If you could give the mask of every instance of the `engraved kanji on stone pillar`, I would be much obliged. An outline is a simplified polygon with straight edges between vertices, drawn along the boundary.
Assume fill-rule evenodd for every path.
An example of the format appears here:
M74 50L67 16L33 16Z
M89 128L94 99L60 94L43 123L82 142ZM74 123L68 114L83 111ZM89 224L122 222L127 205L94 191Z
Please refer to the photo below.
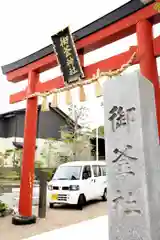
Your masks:
M160 183L160 168L158 134L156 117L155 104L154 89L151 82L146 79L138 72L122 75L104 83L104 101L105 131L106 158L108 169L108 205L109 227L109 240L156 240L160 239Z

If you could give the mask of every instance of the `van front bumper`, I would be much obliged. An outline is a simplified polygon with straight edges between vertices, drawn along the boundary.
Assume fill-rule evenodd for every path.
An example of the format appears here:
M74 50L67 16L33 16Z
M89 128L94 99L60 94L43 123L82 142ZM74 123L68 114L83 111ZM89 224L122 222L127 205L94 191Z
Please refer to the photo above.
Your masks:
M59 192L58 190L58 192L54 191L49 191L48 194L48 202L50 203L65 204L72 204L74 205L78 203L78 200L80 193L79 191L63 191Z

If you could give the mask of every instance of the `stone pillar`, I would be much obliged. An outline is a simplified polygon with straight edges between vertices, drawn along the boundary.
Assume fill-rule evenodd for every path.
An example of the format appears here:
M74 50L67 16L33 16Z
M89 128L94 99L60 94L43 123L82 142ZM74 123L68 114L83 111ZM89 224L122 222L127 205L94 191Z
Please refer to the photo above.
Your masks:
M154 93L154 89L152 83L146 79L138 71L133 73L125 74L114 79L108 80L104 83L104 103L105 125L105 136L106 158L108 169L108 206L109 228L109 240L156 240L160 239L160 156L157 125Z

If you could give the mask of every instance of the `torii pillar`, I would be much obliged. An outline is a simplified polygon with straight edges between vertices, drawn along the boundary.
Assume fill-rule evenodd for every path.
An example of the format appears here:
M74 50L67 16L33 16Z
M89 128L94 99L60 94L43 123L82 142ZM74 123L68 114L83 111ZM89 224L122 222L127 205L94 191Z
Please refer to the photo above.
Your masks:
M24 216L25 220L27 218L32 222L36 222L36 217L32 215L32 194L33 190L34 172L35 147L36 145L36 137L35 139L37 128L37 97L31 97L33 98L28 98L26 101L26 109L24 133L24 142L22 163L21 176L20 195L19 208L19 212L20 216ZM28 73L28 84L27 95L30 95L34 93L36 85L39 80L39 76L40 75L35 72L32 71ZM29 190L28 194L26 191ZM13 224L14 222L14 217L13 219Z
M13 216L12 221L13 224L18 225L31 224L36 222L36 216L32 214L32 196L33 192L34 170L35 157L36 137L37 126L38 106L38 96L30 96L35 93L37 88L43 89L44 84L46 88L46 83L39 83L39 73L31 70L27 73L28 77L28 84L27 88L20 97L19 102L26 98L26 111L25 115L24 134L24 141L23 152L21 172L20 196L19 201L19 211L18 215ZM49 84L49 89L60 88L64 86L63 78L57 78L57 80L55 79L54 83Z
M158 76L157 66L156 59L154 52L153 38L152 25L150 21L146 19L147 20L140 21L137 23L136 28L137 37L138 45L138 55L140 67L141 72L143 76L150 80L153 84L155 92L155 99L156 107L157 119L159 136L160 138L160 86Z

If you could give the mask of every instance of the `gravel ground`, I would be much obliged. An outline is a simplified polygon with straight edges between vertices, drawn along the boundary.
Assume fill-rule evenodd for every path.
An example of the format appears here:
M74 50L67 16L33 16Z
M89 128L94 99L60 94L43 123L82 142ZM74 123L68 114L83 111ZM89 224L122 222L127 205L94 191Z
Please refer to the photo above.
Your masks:
M6 217L4 218L0 218L0 239L11 240L20 240L26 238L45 232L50 231L57 228L61 228L65 226L77 223L86 220L96 218L96 217L106 215L107 211L107 204L106 202L96 201L97 202L92 202L88 204L87 205L82 211L79 211L72 207L58 207L54 209L51 209L47 208L47 214L46 219L38 219L36 224L24 226L16 226L11 224L11 216ZM33 213L37 215L37 207L33 207Z

